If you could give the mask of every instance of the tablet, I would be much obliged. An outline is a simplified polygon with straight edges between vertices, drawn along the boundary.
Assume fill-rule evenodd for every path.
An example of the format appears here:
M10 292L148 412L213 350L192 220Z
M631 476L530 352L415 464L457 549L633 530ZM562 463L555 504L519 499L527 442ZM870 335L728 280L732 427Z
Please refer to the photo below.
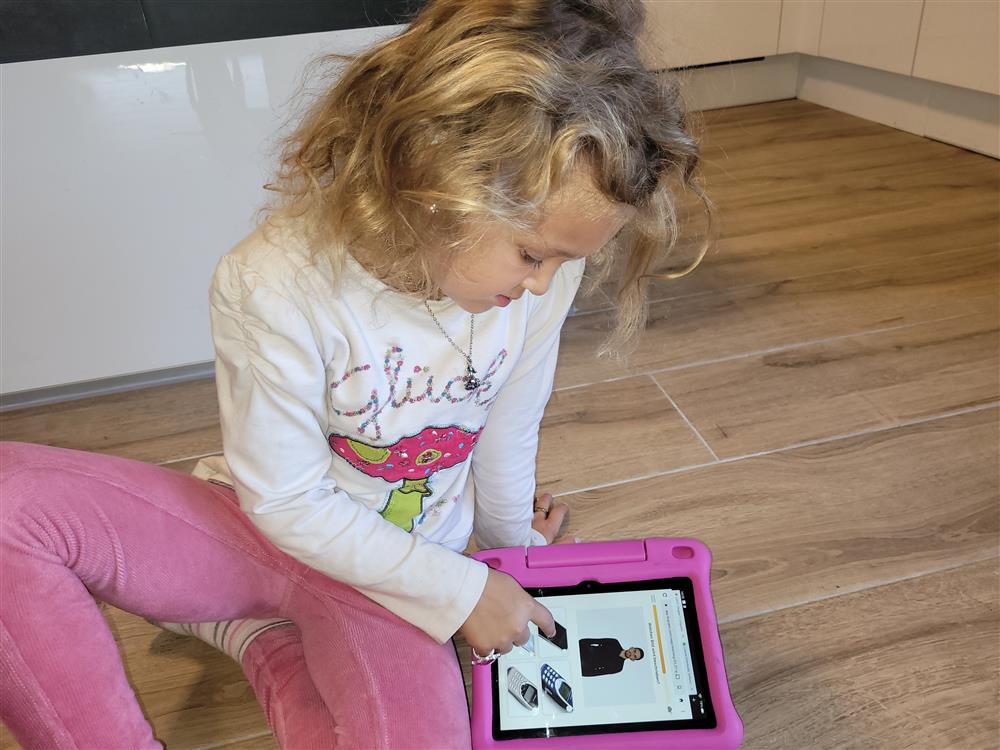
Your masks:
M740 746L744 730L729 693L721 645L710 590L711 554L705 545L696 539L652 539L483 550L474 555L492 568L511 574L526 591L553 612L557 632L548 639L531 623L529 640L493 662L472 667L472 737L475 750L504 750L604 748L645 748L697 750L733 750Z
M557 635L551 640L544 638L532 623L530 642L500 657L492 666L493 738L498 740L646 731L716 728L716 721L700 638L692 581L688 578L666 578L635 582L602 583L590 581L571 586L529 588L528 592L552 612L557 624Z

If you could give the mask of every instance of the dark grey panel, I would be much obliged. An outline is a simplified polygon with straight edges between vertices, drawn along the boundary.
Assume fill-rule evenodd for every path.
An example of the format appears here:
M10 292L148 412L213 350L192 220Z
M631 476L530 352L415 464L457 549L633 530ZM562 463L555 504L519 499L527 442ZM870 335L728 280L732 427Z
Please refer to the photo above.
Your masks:
M138 0L0 0L0 63L146 48L150 46L148 32Z
M187 0L140 0L152 40L157 47L286 35L404 23L421 3L408 0L214 0L199 2Z
M424 4L422 0L0 0L0 63L160 47L286 35L404 23Z

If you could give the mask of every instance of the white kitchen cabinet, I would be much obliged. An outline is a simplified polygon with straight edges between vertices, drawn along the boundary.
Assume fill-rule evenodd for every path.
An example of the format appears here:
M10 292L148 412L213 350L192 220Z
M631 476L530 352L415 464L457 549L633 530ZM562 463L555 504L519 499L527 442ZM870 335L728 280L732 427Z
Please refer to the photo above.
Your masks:
M923 0L827 0L824 4L819 56L879 69L905 75L911 75L919 31Z
M645 62L654 68L670 68L766 56L777 54L781 0L701 0L694 2L687 0L645 0L647 15Z
M995 0L926 0L912 75L918 77L993 94L1000 94L1000 3Z
M783 54L799 52L816 56L819 52L819 45L824 6L823 0L782 0L778 53Z

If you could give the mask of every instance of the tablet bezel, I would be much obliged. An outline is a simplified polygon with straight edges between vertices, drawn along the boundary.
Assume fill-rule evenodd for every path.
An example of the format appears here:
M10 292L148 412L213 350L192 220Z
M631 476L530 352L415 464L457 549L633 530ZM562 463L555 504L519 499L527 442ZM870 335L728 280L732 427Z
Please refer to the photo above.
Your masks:
M692 578L677 576L633 581L603 582L588 580L569 586L524 587L532 597L544 597L574 595L587 595L627 591L646 591L673 589L682 591L690 605L684 609L687 632L696 684L700 691L705 707L705 717L691 719L570 726L501 730L500 725L500 686L498 661L494 661L491 668L492 736L496 741L533 738L638 732L681 731L695 729L716 729L717 718L711 694L697 613L698 605Z

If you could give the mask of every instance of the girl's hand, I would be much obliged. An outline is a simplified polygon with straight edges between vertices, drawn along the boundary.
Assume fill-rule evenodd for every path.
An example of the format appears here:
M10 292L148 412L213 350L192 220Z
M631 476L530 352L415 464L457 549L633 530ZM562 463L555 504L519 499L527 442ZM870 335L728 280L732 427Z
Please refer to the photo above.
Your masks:
M459 630L476 653L485 656L493 650L502 654L510 652L514 645L522 645L530 639L529 621L535 623L541 632L550 635L555 635L555 626L553 617L550 611L532 597L508 574L490 569L485 587L476 606Z
M546 493L535 499L532 527L543 535L548 543L552 544L558 536L565 521L569 509L567 503L555 502L551 494Z

